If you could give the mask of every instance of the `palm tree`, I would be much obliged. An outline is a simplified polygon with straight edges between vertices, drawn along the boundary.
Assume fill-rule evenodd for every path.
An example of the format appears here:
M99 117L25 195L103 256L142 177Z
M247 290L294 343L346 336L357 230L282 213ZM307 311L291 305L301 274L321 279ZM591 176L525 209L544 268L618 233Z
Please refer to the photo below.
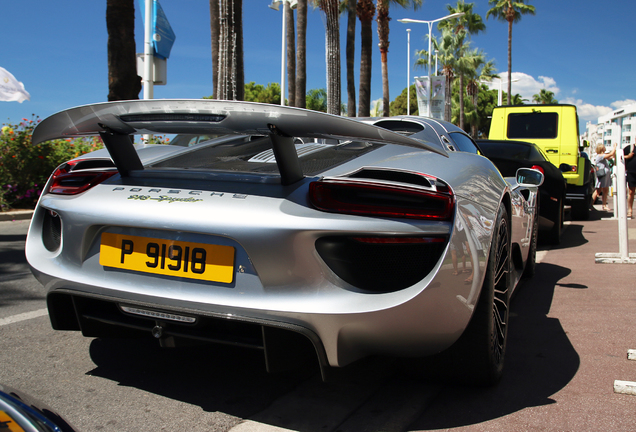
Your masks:
M217 100L218 90L218 64L219 42L220 29L219 6L219 0L209 0L210 8L210 23L211 41L212 63L212 75L213 93L212 98Z
M327 89L327 112L331 114L339 115L341 107L341 87L340 78L341 74L340 59L339 24L339 4L338 0L319 0L319 7L325 13L326 37Z
M136 60L136 53L134 33L134 0L107 0L106 19L108 38L107 46L108 56L108 86L109 90L108 101L139 99L139 93L141 89L141 78L137 75Z
M487 12L486 19L491 15L501 21L508 21L508 84L507 93L511 95L511 76L512 70L511 61L512 39L512 24L517 22L521 19L521 15L528 14L535 15L535 7L528 4L530 0L489 0L489 5L493 7ZM510 105L510 100L508 100L508 105Z
M422 0L377 0L377 15L379 46L381 55L383 99L383 116L390 116L389 84L388 77L388 59L389 37L389 22L391 18L389 16L389 8L390 4L398 5L404 8L412 6L415 11L422 5Z
M287 72L288 94L288 106L296 106L295 88L296 82L295 74L296 72L296 57L295 40L294 17L293 10L289 1L283 1L284 7L283 13L285 14L286 24L286 40Z
M552 92L545 89L541 89L539 94L537 94L533 95L533 102L537 103L538 104L558 104L558 100L555 98L555 94Z
M357 12L356 12L357 0L346 0L347 14L347 25L346 48L347 83L347 94L348 98L347 103L347 115L350 117L356 117L356 105L355 78L354 71L355 67L354 63L355 59L355 32Z
M372 31L372 21L376 11L375 5L372 0L357 0L356 12L361 24L361 43L360 66L360 78L359 93L358 116L363 117L369 117L371 109L371 81L372 59L372 44L373 40Z
M470 71L467 75L468 81L466 84L466 93L471 97L471 101L473 108L473 114L469 117L466 113L466 119L471 127L471 136L476 139L480 120L478 109L478 96L482 85L481 81L489 81L493 78L498 77L495 72L494 60L486 61L484 51L476 49L468 53L468 57L472 63Z
M484 31L486 27L480 15L472 12L475 3L466 4L463 0L458 0L456 7L450 5L446 5L450 15L451 14L461 13L465 14L459 17L441 21L438 25L438 29L441 31L446 28L454 32L457 37L456 43L457 43L458 68L459 82L459 97L460 103L459 128L464 128L463 96L464 92L464 70L470 71L471 67L471 61L462 61L462 57L469 47L464 47L464 43L468 44L471 35Z
M306 40L307 18L307 0L298 0L297 9L297 36L296 59L295 102L296 100L296 107L305 108L306 104L305 96L306 92Z
M219 71L217 98L221 100L244 100L244 74L243 51L242 12L242 0L219 0L219 16L220 20L218 65Z
M508 95L505 91L503 94L503 98L506 102L507 105L524 105L529 100L523 98L520 94L514 94L510 102L512 103L509 103L508 99Z
M313 89L307 92L306 99L306 105L307 109L315 110L316 111L327 112L327 108L328 102L327 103L328 96L327 91L323 88L319 89Z

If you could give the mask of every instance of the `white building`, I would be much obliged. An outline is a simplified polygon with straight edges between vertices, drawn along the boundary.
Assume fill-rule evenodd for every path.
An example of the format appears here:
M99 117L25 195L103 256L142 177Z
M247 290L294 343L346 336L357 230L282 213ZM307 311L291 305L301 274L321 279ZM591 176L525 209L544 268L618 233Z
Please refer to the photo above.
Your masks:
M636 104L629 104L598 118L598 124L594 125L590 122L586 122L586 131L583 136L583 139L589 140L591 153L593 153L596 145L602 142L608 150L615 144L613 143L617 143L619 148L623 148L628 145L636 142Z

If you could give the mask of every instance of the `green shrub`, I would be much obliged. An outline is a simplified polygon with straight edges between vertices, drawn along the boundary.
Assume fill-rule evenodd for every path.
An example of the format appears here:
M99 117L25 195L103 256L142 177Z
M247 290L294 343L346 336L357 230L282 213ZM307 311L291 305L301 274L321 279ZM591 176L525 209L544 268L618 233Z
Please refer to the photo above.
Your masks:
M40 120L34 116L31 120L23 118L20 124L4 124L0 131L0 210L5 211L15 208L33 208L37 201L48 178L56 167L68 160L103 147L102 141L98 138L80 138L48 141L37 145L33 145L31 139L34 128Z

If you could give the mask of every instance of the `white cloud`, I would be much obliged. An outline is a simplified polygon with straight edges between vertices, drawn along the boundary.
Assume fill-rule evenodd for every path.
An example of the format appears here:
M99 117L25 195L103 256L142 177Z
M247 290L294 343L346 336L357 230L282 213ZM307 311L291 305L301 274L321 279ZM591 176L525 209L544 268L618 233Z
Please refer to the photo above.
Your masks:
M580 99L568 97L558 102L566 104L571 104L576 106L579 117L581 120L590 121L596 122L600 116L602 116L614 110L610 107L602 106L597 106L587 103Z
M538 94L542 88L554 93L556 97L560 91L556 84L556 81L552 77L539 76L537 79L527 74L519 72L512 72L512 94L520 94L527 102L525 103L533 103L532 99L533 95ZM508 76L507 71L499 74L503 82L502 91L507 93L507 86ZM495 79L489 87L494 90L499 90L499 80Z
M617 101L610 104L614 109L617 109L627 105L635 104L636 102L636 100L628 99L621 101Z
M560 90L556 82L552 77L540 76L536 79L530 75L520 72L512 72L512 94L520 94L527 103L533 103L532 99L533 95L538 94L542 88L552 92L557 96ZM597 106L572 97L558 98L559 103L576 105L580 120L585 121L593 121L595 124L599 117L605 115L614 110L630 104L636 104L636 100L630 99L615 101L606 106ZM503 82L502 88L505 93L507 90L508 72L503 72L499 74ZM494 90L499 90L499 80L495 79L489 87ZM573 89L572 94L574 95L578 93L578 89Z

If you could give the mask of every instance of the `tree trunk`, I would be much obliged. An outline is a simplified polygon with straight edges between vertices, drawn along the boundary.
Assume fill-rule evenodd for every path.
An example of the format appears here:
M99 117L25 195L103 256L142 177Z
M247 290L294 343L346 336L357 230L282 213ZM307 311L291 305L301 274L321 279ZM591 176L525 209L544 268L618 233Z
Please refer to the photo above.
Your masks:
M286 18L286 28L287 72L288 96L288 105L293 107L296 106L296 95L295 91L296 79L295 77L296 73L296 58L295 39L294 18L294 14L289 2L284 1L284 11Z
M221 100L244 100L244 77L243 54L242 19L242 0L220 0L219 7L220 26L219 37L219 56L218 67L219 71L217 99Z
M139 99L139 93L142 87L141 78L137 73L136 60L136 50L134 32L134 0L107 0L106 20L108 36L107 48L108 54L108 101Z
M472 97L473 106L476 114L475 118L471 125L471 135L473 139L477 139L479 125L479 121L478 102L478 96L480 88L480 84L475 82L474 87L474 91Z
M306 108L306 40L307 18L307 0L299 0L297 8L297 41L296 64L296 78L295 89L296 93L295 98L297 107Z
M373 40L372 31L372 21L375 14L375 6L371 0L358 0L356 11L361 24L361 45L360 68L360 81L359 92L358 117L369 117L371 105L371 82L372 60L372 44Z
M327 74L327 112L330 114L340 115L341 95L340 73L341 69L340 62L339 23L339 4L338 0L323 0L321 3L321 9L325 12L326 18L326 52Z
M212 64L212 78L213 92L212 97L217 100L218 92L218 75L219 73L218 68L220 24L219 13L219 0L210 0L210 20L211 42Z
M453 79L451 75L445 70L446 81L445 96L445 105L444 120L450 122L452 117L452 87Z
M464 78L463 73L459 73L459 77L459 125L460 129L464 130Z
M236 48L236 87L235 100L243 101L245 97L244 78L244 60L243 39L242 16L242 0L233 0L235 22L234 31L236 34L237 43Z
M508 33L508 82L507 86L508 92L509 97L508 98L507 105L510 106L512 97L509 95L512 95L511 90L511 84L512 80L511 73L511 58L512 42L511 44L512 38L512 27L513 23L512 20L509 20Z
M356 11L357 0L348 0L347 6L348 10L347 36L346 49L347 81L347 94L348 98L347 103L347 115L350 117L356 117L356 102L355 79L354 73L355 65L355 43Z
M383 116L388 117L390 114L389 82L388 77L388 62L389 32L389 23L390 19L388 15L389 14L388 5L388 0L378 0L377 5L377 21L378 25L377 29L379 40L379 45L381 56L382 90L383 88Z

